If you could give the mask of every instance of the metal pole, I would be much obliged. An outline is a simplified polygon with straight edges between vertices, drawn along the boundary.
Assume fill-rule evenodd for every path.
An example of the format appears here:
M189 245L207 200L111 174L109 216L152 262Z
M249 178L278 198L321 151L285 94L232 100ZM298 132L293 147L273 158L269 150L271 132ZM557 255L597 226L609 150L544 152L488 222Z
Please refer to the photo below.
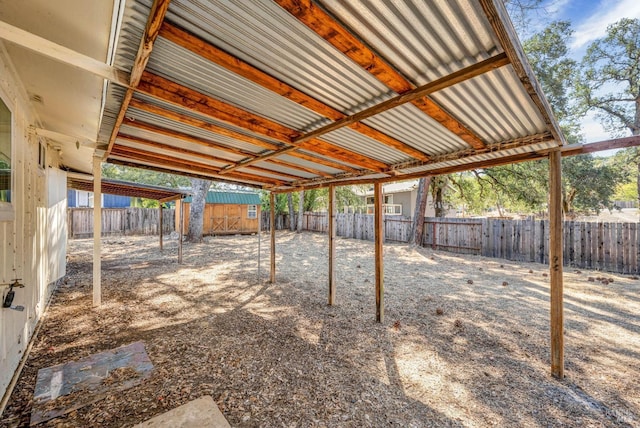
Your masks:
M257 207L258 215L258 274L257 274L259 284L261 281L261 226L262 228L261 222L262 212Z
M94 222L93 226L94 230L93 278L93 307L101 306L101 244L102 222L102 188L101 157L95 155L93 162L94 190L93 188L94 197L93 216Z
M164 250L163 249L163 211L162 202L158 201L159 203L159 241L160 251Z
M182 264L183 254L183 240L184 218L184 204L182 200L180 200L180 222L179 239L178 264Z

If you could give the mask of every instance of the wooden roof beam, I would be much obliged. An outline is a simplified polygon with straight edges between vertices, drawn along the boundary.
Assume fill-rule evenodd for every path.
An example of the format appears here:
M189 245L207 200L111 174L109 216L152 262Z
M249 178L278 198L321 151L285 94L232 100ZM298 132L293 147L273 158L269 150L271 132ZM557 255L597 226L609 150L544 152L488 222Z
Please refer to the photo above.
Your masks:
M173 111L162 107L138 100L134 98L131 102L130 106L146 112L163 117L167 119L197 128L203 129L210 132L235 139L263 148L271 150L276 150L282 146L223 127L192 116ZM239 151L236 153L241 154L245 153L247 156L251 156L252 152L245 152ZM127 121L129 125L134 126L134 121ZM225 145L228 150L234 150L233 148ZM224 146L220 145L221 150Z
M176 166L193 170L193 171L213 175L215 178L219 176L219 168L210 165L197 162L189 161L175 157L160 154L127 146L115 145L113 148L113 155L127 158L131 160L153 163L162 167L171 168ZM251 174L234 172L233 174L228 174L228 178L233 178L244 179L255 182L273 185L286 185L287 181L279 180L274 178L259 176Z
M239 183L246 186L262 189L268 187L261 183L236 180L230 180L227 178L217 177L213 177L209 175L198 174L193 172L185 171L178 171L175 169L169 169L161 167L139 163L139 159L131 160L127 160L111 157L105 161L113 164L159 172L169 174L176 174L188 177L209 180L215 179L217 181L233 184L237 184Z
M129 86L124 96L109 140L107 149L103 158L109 157L108 156L114 144L127 109L134 93L134 90L138 85L145 69L152 51L154 43L169 6L170 0L154 0L150 10L146 25L145 30L142 36L135 60L131 70Z
M487 72L502 67L510 62L504 53L500 53L483 61L461 69L444 77L428 83L354 114L303 135L294 139L293 143L299 143L320 137L322 135L361 121L378 114L410 102L416 101L433 93Z
M256 154L250 151L236 148L222 144L206 139L171 129L165 128L137 120L126 118L125 119L122 124L133 128L154 133L163 136L199 145L200 146L222 151L239 156L247 157L248 156L255 156Z
M19 28L4 22L0 21L0 38L12 43L28 49L62 63L67 64L122 86L129 87L129 76L128 74L92 57L85 55Z
M311 0L275 0L278 4L352 60L376 77L380 81L399 94L404 94L415 89L415 85L410 82L395 69L321 8L314 5ZM431 99L425 95L423 101L415 100L409 101L474 148L481 148L486 145L477 135L467 128L458 120Z
M161 150L169 151L183 155L197 157L204 160L225 164L226 164L231 160L184 148L153 141L120 133L118 136L118 140L123 140ZM272 170L256 166L250 166L248 169L260 172L272 174L294 180L298 180L302 178L301 176Z
M224 122L285 143L289 142L300 133L276 122L249 112L227 103L226 103L160 76L145 72L138 88L141 92L156 98L163 100Z
M213 133L219 134L271 150L275 150L281 147L258 138L215 125L197 118L170 110L138 100L134 98L131 102L130 106L180 123L198 128L204 129ZM291 156L303 159L339 170L354 172L356 170L345 165L299 152L290 152ZM243 151L239 149L235 149L231 147L220 145L220 149L243 155L250 157L255 155L250 152ZM141 122L125 119L130 126L137 126L134 124Z
M528 62L504 5L502 0L479 0L483 10L515 72L532 100L535 103L542 115L543 119L557 141L563 146L566 142L564 135L555 119L551 108Z
M402 173L402 170L433 164L451 161L503 150L515 149L521 147L537 143L552 141L553 137L549 131L544 133L532 135L524 138L520 138L495 144L488 146L481 150L475 150L470 148L453 153L436 157L427 162L400 163L393 165L393 171L397 173L393 176L379 178L375 181L394 181L415 178L415 174ZM353 179L362 176L362 174L352 173L344 173L328 179L311 179L304 182L302 181L294 183L294 187L299 188L311 186L317 187L317 183L326 185L330 184L343 185L367 182L360 179ZM495 159L487 159L478 162L485 162L489 164L493 161L498 162L500 158ZM418 177L423 176L423 173L416 173ZM459 165L455 165L450 168L457 168ZM540 153L544 151L540 150L534 153Z
M559 150L562 157L572 156L592 153L600 151L634 147L640 146L640 136L627 137L591 143L569 145L558 148L551 148L530 152L520 153L496 159L481 160L463 164L443 167L427 171L401 175L400 177L390 178L382 178L375 180L357 179L345 180L341 181L329 180L318 183L306 184L301 184L292 188L282 189L274 189L273 191L278 193L324 187L330 184L339 185L366 184L376 181L382 182L386 182L424 177L428 175L439 175L472 170L482 168L487 168L521 162L541 160L547 158L550 151ZM552 133L547 133L546 141L554 140Z
M345 118L345 114L277 79L199 38L175 26L165 22L160 31L160 36L170 41L263 87L330 119L335 120ZM365 124L360 123L348 125L354 130L419 160L425 161L429 159L428 155L408 145Z
M389 166L383 162L315 138L306 138L302 141L298 141L300 133L297 131L275 122L246 111L208 96L159 76L145 72L138 88L142 92L153 97L184 107L204 115L282 142L288 145L295 146L377 172L384 172ZM241 164L236 164L224 169L222 173L226 173L256 161L251 159ZM267 159L271 156L276 156L281 154L277 151L260 160ZM290 148L295 151L296 147Z
M125 118L123 124L173 138L185 141L226 152L251 158L260 155L248 151L212 142L209 140L193 136L192 135L160 127L136 120ZM293 169L323 176L332 176L329 174L319 170L298 165L280 160L270 159L267 162ZM218 158L227 164L235 161L225 158ZM124 137L121 131L118 137Z

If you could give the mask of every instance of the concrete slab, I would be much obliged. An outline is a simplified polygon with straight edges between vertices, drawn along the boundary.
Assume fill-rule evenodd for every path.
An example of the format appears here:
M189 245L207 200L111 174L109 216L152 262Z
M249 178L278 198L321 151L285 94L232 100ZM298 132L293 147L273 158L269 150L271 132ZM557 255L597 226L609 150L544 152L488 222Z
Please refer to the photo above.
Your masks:
M230 428L230 425L222 414L211 396L204 396L164 413L135 426L134 428L165 428Z

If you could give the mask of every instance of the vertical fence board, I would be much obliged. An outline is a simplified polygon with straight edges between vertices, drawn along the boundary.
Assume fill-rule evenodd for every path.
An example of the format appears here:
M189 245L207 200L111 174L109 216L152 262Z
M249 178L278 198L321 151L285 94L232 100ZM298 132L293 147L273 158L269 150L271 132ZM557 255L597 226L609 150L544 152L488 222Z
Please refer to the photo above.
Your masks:
M488 257L548 264L549 250L548 244L549 236L548 221L530 218L523 220L485 219L425 218L422 246L439 250L467 254L476 254ZM565 242L563 250L565 265L623 273L639 274L640 230L635 223L578 222L565 221L563 235ZM365 214L341 214L337 215L337 231L340 236L370 241L374 239L373 216ZM117 229L125 222L124 229L138 230L138 233L157 233L157 225L146 213L132 213L125 220L105 217L104 224ZM394 242L407 242L411 226L411 220L393 216L384 216L385 239ZM303 221L306 230L326 233L328 224L327 213L305 213ZM71 231L84 230L92 225L70 211L69 222ZM276 219L277 228L284 227L289 223L279 215ZM263 226L268 229L268 218L264 218ZM170 212L167 220L174 219Z

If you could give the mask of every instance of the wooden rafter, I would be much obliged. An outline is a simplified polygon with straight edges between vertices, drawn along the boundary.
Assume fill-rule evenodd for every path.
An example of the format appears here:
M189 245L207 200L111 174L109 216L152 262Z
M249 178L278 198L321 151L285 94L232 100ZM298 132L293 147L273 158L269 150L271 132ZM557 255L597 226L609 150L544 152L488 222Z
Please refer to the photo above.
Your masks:
M503 66L510 62L504 53L500 53L483 61L461 69L446 76L409 91L354 114L303 135L295 139L292 143L298 143L312 139L317 138L322 135L336 130L356 122L359 122L375 115L410 102L412 102L433 93L487 72Z
M195 136L182 132L150 124L142 121L125 118L122 124L129 127L154 133L160 135L199 145L200 146L223 151L238 156L255 156L255 154L247 150L237 148L218 143L211 140Z
M212 141L181 132L165 128L160 127L136 120L125 118L123 125L129 126L180 140L189 142L206 147L246 157L254 157L257 155L248 151L212 142ZM330 174L319 170L298 165L280 160L270 159L268 163L323 176L330 176ZM225 163L234 162L231 158L217 157L220 161ZM122 132L118 136L125 138ZM165 145L161 143L156 143L168 147L174 147ZM192 151L195 154L200 152Z
M149 163L166 168L173 168L178 167L204 174L208 174L214 177L219 177L219 168L207 164L185 160L175 157L160 154L148 151L120 145L114 145L112 152L113 156L123 157L132 160L139 160L143 158L145 163ZM230 178L236 178L241 181L243 180L272 185L286 185L285 181L272 178L245 173L235 172L226 176Z
M312 0L275 0L278 4L352 60L376 77L380 81L399 94L403 94L415 89L414 85L406 79L396 70L345 28L325 11L313 4ZM474 148L482 148L485 144L479 137L436 103L425 95L425 99L421 103L418 99L411 102L446 128L458 136Z
M201 39L175 26L165 22L160 31L160 36L237 74L257 84L332 120L338 120L344 118L345 114L277 79L241 60L221 50ZM348 126L358 132L397 150L403 152L416 159L424 161L429 159L428 155L396 139L362 123L358 123Z
M313 168L303 166L284 161L279 159L272 158L265 162L276 165L288 168L295 169L306 172L311 174L318 175L325 177L331 177L331 174L324 171Z
M202 159L224 165L228 160L200 152L184 148L153 141L143 138L120 133L118 136L117 142L115 147L130 147L122 143L122 141L129 142L156 149L170 151L177 154L198 157ZM217 168L220 169L219 165Z
M373 180L359 179L355 178L342 180L335 179L316 183L300 183L296 186L285 189L272 189L277 193L326 187L331 184L340 185L366 184L374 182L389 182L393 181L420 178L428 175L432 176L492 167L529 161L544 160L552 150L557 150L556 147L537 151L520 153L495 159L489 159L432 169L427 171L405 174L398 177L389 177ZM594 143L571 145L560 147L560 153L562 157L593 153L600 151L640 146L640 135L603 141ZM542 142L555 140L551 134L547 133L548 137L538 140Z
M140 163L140 159L130 160L126 160L113 157L107 159L108 163L158 172L169 174L175 174L176 172L175 168L170 169L157 166ZM244 185L256 188L262 188L266 187L262 183L238 180L229 180L228 178L218 177L213 177L209 175L195 173L189 170L181 171L179 174L187 177L208 180L214 178L218 181L233 184L238 184L239 181Z
M105 156L108 156L114 144L127 109L133 97L134 91L139 83L152 51L154 43L169 6L170 0L154 0L150 10L146 25L130 75L129 87L124 95L109 141Z
M554 115L550 106L543 94L543 92L526 58L523 50L520 46L517 35L502 1L500 0L480 0L481 5L489 22L493 29L506 55L509 59L517 75L530 97L541 113L546 125L550 129L556 140L559 144L565 144L565 138L556 121L553 119Z
M127 87L129 84L129 75L105 63L94 58L80 53L46 39L4 22L0 21L0 38L28 49L62 63L67 64L95 75L122 86Z
M134 98L131 102L130 106L171 120L180 123L209 131L213 133L222 135L268 149L275 150L281 147L258 138L215 125L203 120L199 119L138 100ZM343 171L355 172L356 170L345 165L335 162L300 152L293 152L289 155L302 159ZM232 148L232 147L220 144L220 149L224 151L226 146L229 151L249 157L255 157L253 153ZM126 119L129 126L137 126L134 124L140 122Z
M295 152L288 153L288 155L314 163L332 168L338 170L349 172L351 173L359 171L359 170L337 162L321 157L312 154L304 153L300 151L293 151Z
M242 141L263 148L271 150L276 150L282 146L270 142L216 125L201 119L196 118L192 116L172 111L156 105L133 99L130 106L155 115L197 128L206 130L210 132ZM252 155L249 151L246 155L250 156ZM132 124L130 121L128 124Z
M128 135L120 133L117 140L123 140L161 150L164 150L183 155L195 157L211 162L215 162L225 164L229 162L229 159L226 159L200 152L184 148L157 142L138 137ZM294 180L300 180L301 176L273 170L256 166L251 166L247 168L253 171L272 174L287 178Z
M194 111L198 113L282 142L292 146L292 151L297 147L331 157L335 159L378 172L382 172L390 168L385 163L361 154L315 138L305 138L300 141L299 132L285 126L200 93L194 90L151 73L145 72L137 89L148 95ZM245 163L225 169L223 173L228 173L249 163L254 163L253 159Z
M138 88L139 91L146 94L218 120L282 142L288 142L300 134L295 131L269 119L260 116L196 91L190 88L146 71Z

